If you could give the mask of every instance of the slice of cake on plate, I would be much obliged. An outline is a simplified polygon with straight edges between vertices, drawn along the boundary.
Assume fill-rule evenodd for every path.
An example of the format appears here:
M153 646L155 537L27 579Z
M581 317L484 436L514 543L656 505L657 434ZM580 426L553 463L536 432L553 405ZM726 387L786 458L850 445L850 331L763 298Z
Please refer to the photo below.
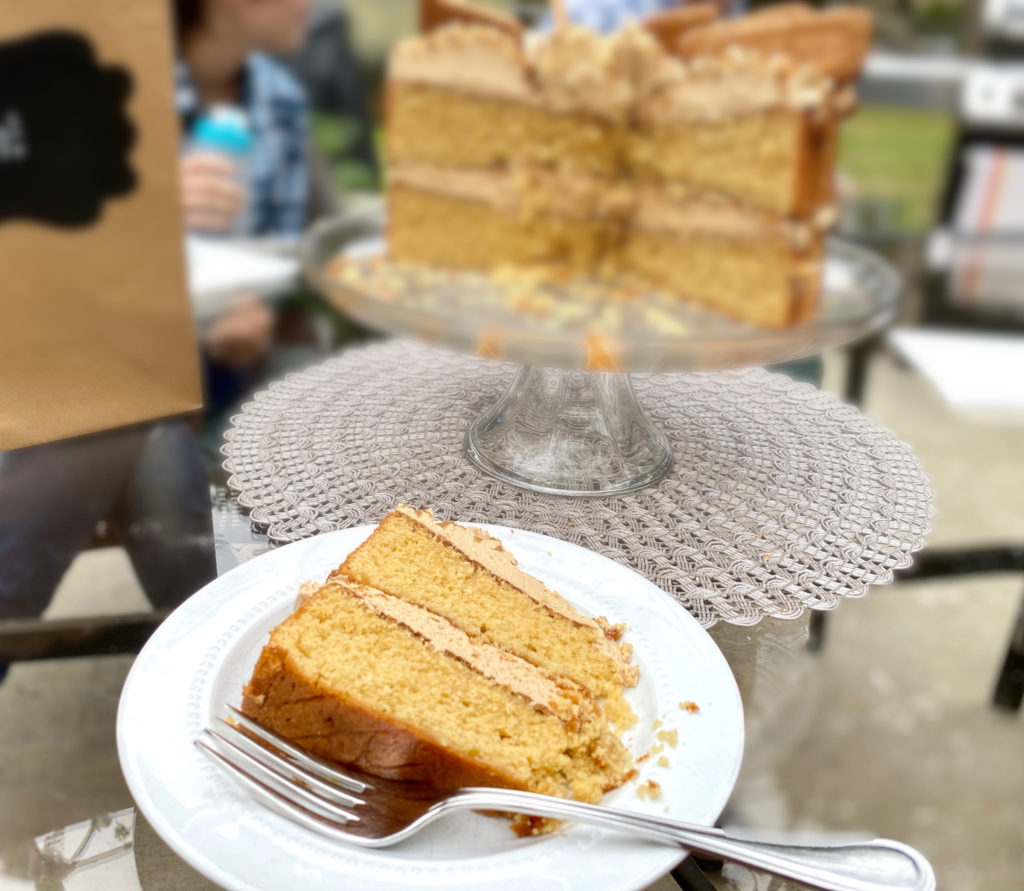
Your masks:
M593 801L634 774L633 760L616 730L634 720L621 694L638 680L628 649L618 639L622 630L578 613L569 603L520 570L498 541L479 530L435 521L429 513L403 507L391 514L325 583L304 585L298 609L272 631L243 694L242 710L254 720L320 756L387 778L430 782L444 788L489 784ZM520 833L548 830L551 822L522 817L513 826Z

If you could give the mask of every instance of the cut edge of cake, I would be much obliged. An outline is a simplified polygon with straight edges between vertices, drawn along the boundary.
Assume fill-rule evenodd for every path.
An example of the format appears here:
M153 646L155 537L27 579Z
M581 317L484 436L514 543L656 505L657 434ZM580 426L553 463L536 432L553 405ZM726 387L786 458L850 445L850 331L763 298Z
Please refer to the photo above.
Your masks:
M390 779L428 782L443 789L471 785L498 785L593 801L636 773L633 760L591 692L565 677L556 676L498 646L468 634L442 616L373 587L337 575L324 584L308 583L301 586L298 609L273 630L243 691L242 711L254 720L320 756ZM520 834L550 831L554 822L520 817L512 827ZM386 666L368 657L386 647L399 663ZM350 657L362 651L369 661L353 662ZM481 714L496 723L480 729ZM382 679L375 682L373 666Z
M818 303L825 232L834 219L833 173L839 121L852 105L850 88L802 60L799 41L792 56L759 50L760 35L795 17L830 35L863 19L831 16L819 28L819 14L796 5L785 15L766 16L756 28L746 25L734 42L725 41L720 28L702 39L715 45L713 54L693 56L694 35L734 22L704 22L706 10L679 31L691 49L671 55L643 27L628 27L609 40L573 25L528 45L504 31L460 19L398 45L391 57L388 86L390 200L389 241L394 259L443 267L484 268L507 263L561 265L575 273L609 275L666 289L759 326L780 328L811 319ZM789 264L789 274L766 276L774 283L760 307L743 294L688 287L683 264L661 271L665 263L632 265L628 241L639 201L634 195L611 210L596 205L581 212L545 199L543 177L556 178L558 187L571 191L573 181L591 180L593 191L609 186L625 169L627 188L643 189L680 187L702 192L712 204L723 197L756 220L773 213L775 233L785 229L791 237L738 236L711 225L690 230L714 259L725 240L749 238L776 245L774 267ZM766 174L749 186L728 171L744 167L702 162L730 151L748 152L751 145L778 146L779 158L765 156L762 170L790 169L790 180ZM442 227L462 209L471 210L474 230L492 235L464 252L464 239L450 238L446 247L429 238L422 220L436 212ZM425 106L481 125L436 127L433 138L407 129L418 113L404 106L418 94ZM444 195L455 171L491 180L478 199L457 189ZM699 137L688 162L678 128ZM730 135L737 120L761 128L741 139ZM446 150L457 133L463 161L446 160ZM620 179L607 191L620 192ZM744 281L742 269L731 279Z
M496 537L474 526L436 520L431 511L418 509L403 504L396 507L367 539L352 552L342 565L329 576L330 580L346 577L388 588L379 578L372 579L357 568L364 556L370 554L384 535L397 524L404 523L423 533L438 546L457 555L458 559L486 575L544 613L584 630L585 638L606 666L610 683L625 687L636 686L640 670L631 663L631 647L621 641L625 626L612 624L602 617L590 617L579 612L563 597L520 569L515 558ZM495 642L544 667L540 661L542 654L530 651L529 644L517 646L506 639L491 639ZM418 579L405 591L388 591L406 597L429 594L426 584L426 572L421 569ZM423 600L423 604L459 623L463 618L452 611L446 612L435 602ZM463 622L462 627L471 634L493 634L491 627L484 632ZM464 609L470 605L462 602L458 607ZM616 720L621 723L622 717L617 715Z

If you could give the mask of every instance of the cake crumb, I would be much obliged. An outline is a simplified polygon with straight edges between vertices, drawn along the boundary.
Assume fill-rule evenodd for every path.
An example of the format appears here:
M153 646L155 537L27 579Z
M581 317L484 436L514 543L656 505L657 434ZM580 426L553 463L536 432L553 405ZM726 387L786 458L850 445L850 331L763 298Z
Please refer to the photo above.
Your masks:
M499 359L503 358L501 346L504 338L500 331L488 330L484 330L478 339L476 346L476 353L479 357L494 359Z
M663 722L659 719L655 719L652 725L652 729L656 731L662 726Z
M646 783L637 787L637 797L644 800L655 800L661 797L661 785L654 780L650 780Z
M648 755L655 755L661 753L664 749L664 744L655 744L651 749Z
M679 703L679 709L693 714L700 713L700 708L694 701L683 701Z
M657 764L662 767L669 767L670 765L669 759L665 755L661 755L657 760Z
M590 371L617 372L622 370L617 357L617 348L615 344L603 335L592 331L585 339L586 359L586 370Z
M678 743L678 732L675 728L671 730L659 730L657 733L657 738L663 741L672 747L676 747Z

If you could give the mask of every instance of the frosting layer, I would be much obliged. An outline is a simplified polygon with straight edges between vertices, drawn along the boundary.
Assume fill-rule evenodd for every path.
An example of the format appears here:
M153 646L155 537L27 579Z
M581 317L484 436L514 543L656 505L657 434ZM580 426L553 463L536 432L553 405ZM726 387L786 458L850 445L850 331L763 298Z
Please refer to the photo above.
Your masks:
M484 169L452 167L414 162L398 162L389 167L389 185L427 191L462 200L479 202L502 212L528 219L537 214L545 214L577 220L624 220L630 214L634 200L633 189L625 182L611 182L597 178L527 166Z
M513 37L496 29L484 26L453 24L424 35L404 40L396 46L390 57L388 75L390 81L424 84L531 104L536 103L536 93L532 86L519 44Z
M503 548L499 541L482 530L471 527L463 527L451 522L438 523L429 511L417 510L402 504L396 511L422 526L438 538L460 551L468 558L518 590L550 612L579 626L601 631L598 640L604 653L615 665L623 683L631 686L637 683L640 669L629 664L627 655L616 642L623 630L621 626L611 626L606 622L583 615L576 611L568 601L519 568L513 555Z
M819 231L829 227L831 219L823 213L808 221L789 220L707 191L678 184L660 184L652 182L608 182L595 177L536 170L454 168L420 163L393 164L389 172L391 184L487 205L497 211L527 220L538 213L578 220L609 220L637 228L681 235L697 233L732 238L786 238L797 252L808 248ZM429 521L414 516L425 526Z
M474 639L443 617L426 609L374 588L339 576L329 582L344 588L379 615L403 626L437 650L461 661L481 674L528 700L537 708L555 715L568 724L577 725L584 711L591 713L595 711L584 689L565 679L555 679L520 657L494 646Z
M557 114L582 114L622 124L632 121L714 120L776 108L828 111L842 101L833 81L806 65L798 66L786 57L732 47L715 56L701 56L687 60L669 56L651 34L638 26L628 26L607 37L576 26L557 29L522 48L512 35L485 26L456 24L401 42L390 57L389 80L423 84L530 105Z

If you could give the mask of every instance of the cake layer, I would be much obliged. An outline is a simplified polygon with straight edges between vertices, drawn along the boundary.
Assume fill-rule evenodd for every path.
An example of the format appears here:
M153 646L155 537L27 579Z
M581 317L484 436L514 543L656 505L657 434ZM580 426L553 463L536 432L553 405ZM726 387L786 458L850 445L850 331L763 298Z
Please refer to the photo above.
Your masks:
M706 190L676 183L661 184L654 181L611 179L533 168L492 169L462 168L415 162L392 165L390 172L390 186L403 194L416 193L484 205L528 228L548 216L590 225L607 224L608 251L613 251L618 240L634 226L685 235L694 232L717 236L742 238L789 237L794 251L808 250L813 238L820 238L821 226L810 220L784 217Z
M816 250L821 238L821 232L810 222L787 218L697 189L672 185L668 187L653 183L637 183L633 190L630 215L625 229L626 235L637 229L681 236L695 235L720 239L750 239L770 242L788 253L795 254Z
M709 7L651 22L651 30L631 25L606 38L570 24L524 44L508 31L457 23L404 42L394 51L389 72L389 246L393 259L441 267L492 269L502 265L560 265L581 276L618 275L695 300L753 324L780 327L812 318L818 301L824 230L833 222L833 176L840 120L851 108L852 89L829 75L846 77L860 67L871 19L861 12L818 12L793 5L738 20L717 24ZM834 43L845 34L857 44L840 60L813 48L814 34Z
M379 588L446 617L469 634L480 637L515 654L554 675L568 677L604 699L605 708L611 720L623 727L635 720L622 696L624 686L636 684L637 670L629 664L629 653L615 640L622 631L580 615L567 602L518 570L511 555L494 539L477 529L462 536L451 527L438 524L422 513L403 508L387 516L371 536L351 554L332 579L342 575Z
M763 110L711 121L679 119L664 116L632 129L581 115L554 114L529 105L486 98L430 85L392 83L388 90L388 157L391 165L414 163L443 167L493 169L513 165L608 178L625 175L627 179L652 179L708 189L784 214L808 214L831 201L831 165L837 128L835 123L811 123L803 113L787 108Z
M501 264L550 264L563 265L582 274L590 273L596 268L617 235L613 224L597 222L589 223L557 216L523 216L490 203L405 187L392 187L389 191L388 245L391 256L406 262L450 268L491 268Z
M675 293L752 324L780 327L810 318L817 302L823 241L819 229L686 189L673 195L652 184L635 188L624 216L617 222L577 218L572 212L588 205L566 201L560 209L565 216L521 210L523 199L506 177L503 185L496 182L488 195L473 196L463 180L452 190L458 197L410 186L392 187L389 242L393 254L407 261L440 267L491 268L504 264L557 264L587 275L598 270ZM440 176L434 185L440 191L446 184Z
M730 196L741 196L744 202L783 214L805 212L811 208L801 206L816 203L817 182L812 187L805 182L804 173L810 147L807 120L798 113L783 109L734 117L713 123L696 124L689 122L654 124L632 133L629 140L630 166L635 176L664 182L675 182Z
M820 268L810 255L801 260L796 259L787 237L731 239L694 232L684 237L665 232L636 228L629 233L618 255L617 268L621 275L638 278L733 317L762 327L781 328L807 319L815 307L819 288Z
M622 134L610 124L600 119L551 113L532 105L499 97L485 97L460 89L426 84L392 81L388 87L388 129L387 152L390 163L413 161L453 167L489 168L515 163L528 163L590 174L607 175L617 171L622 159Z
M522 50L509 37L487 29L455 25L399 45L391 61L388 93L389 159L394 163L418 161L447 166L535 165L601 176L649 177L707 188L783 214L811 214L831 199L830 176L833 153L821 147L833 143L837 117L835 88L830 81L808 69L796 69L784 59L766 58L742 52L687 63L667 56L656 40L640 28L628 28L608 39L579 28L560 29Z
M473 638L444 618L422 607L340 576L336 582L365 605L383 617L405 627L437 650L462 662L481 675L497 683L526 700L537 710L555 715L569 727L578 727L595 718L596 707L586 690L574 683L544 673L531 663L501 649Z
M258 722L315 753L387 778L419 780L446 787L487 783L594 801L607 789L622 783L632 770L631 757L610 731L599 709L588 704L584 693L575 703L568 694L580 692L571 683L553 678L481 641L471 641L440 617L422 617L383 593L341 580L324 585L273 631L244 692L243 711ZM555 698L550 702L533 701L546 689ZM571 720L558 715L564 706L575 710ZM407 625L396 617L396 612L412 619ZM513 691L496 678L519 688Z

